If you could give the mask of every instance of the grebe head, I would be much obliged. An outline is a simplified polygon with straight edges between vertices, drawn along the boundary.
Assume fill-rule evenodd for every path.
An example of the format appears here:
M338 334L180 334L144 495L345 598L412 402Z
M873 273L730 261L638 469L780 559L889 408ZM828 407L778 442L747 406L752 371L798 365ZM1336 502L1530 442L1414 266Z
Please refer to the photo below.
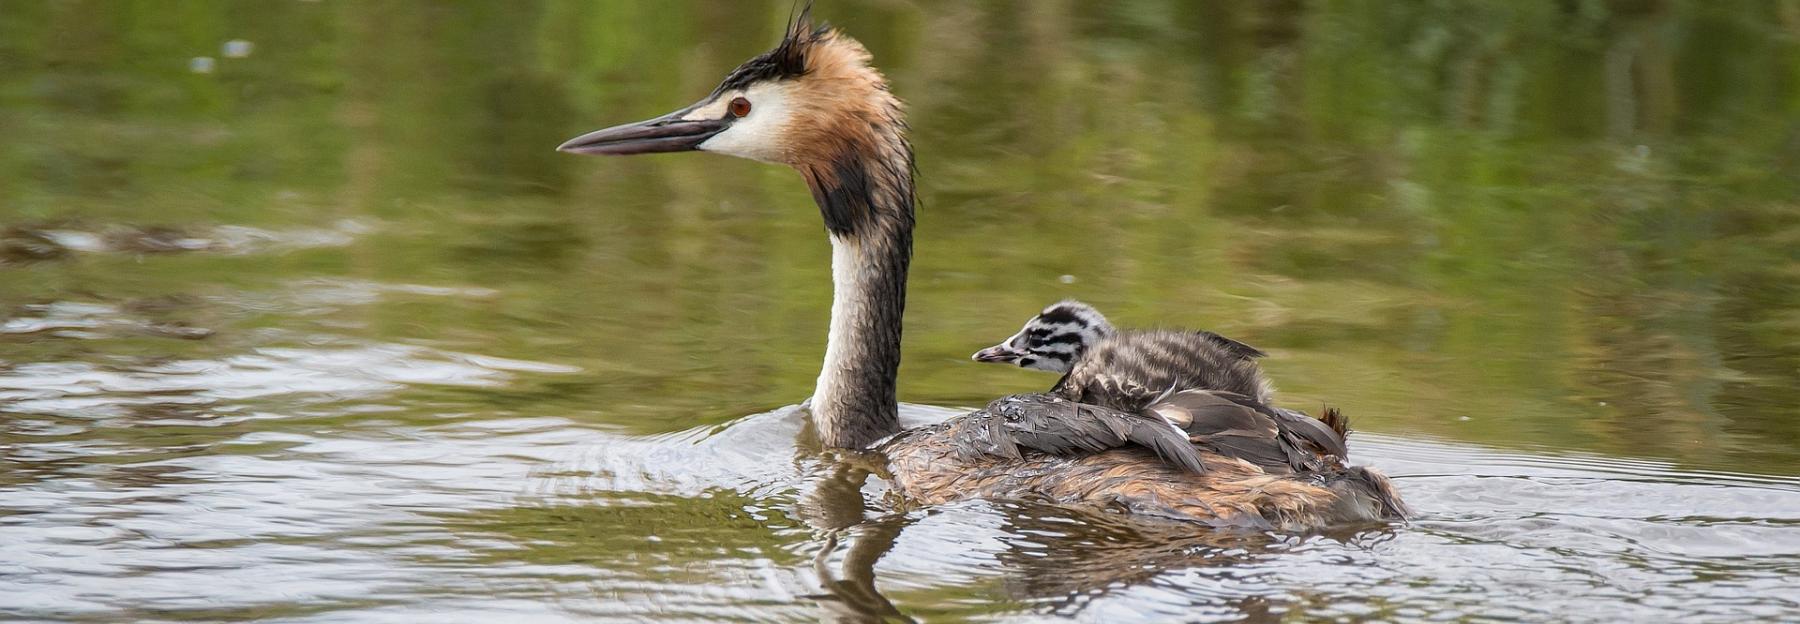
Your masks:
M1028 321L1020 331L1003 342L975 353L971 358L978 362L1009 363L1023 368L1065 373L1070 371L1074 363L1088 347L1112 335L1114 331L1103 315L1089 305L1075 300L1066 300L1050 306Z
M889 92L884 77L869 65L870 55L860 43L828 27L814 25L805 9L775 48L751 59L732 71L705 99L661 117L588 133L564 143L558 150L570 153L620 155L698 150L793 166L807 182L832 243L833 302L825 359L811 402L811 416L823 445L859 449L899 430L896 382L901 354L900 341L916 203L912 156L901 102Z
M867 64L871 56L861 44L827 25L813 26L808 5L774 49L752 58L735 69L706 97L689 106L657 118L594 131L564 142L558 151L581 154L622 155L699 150L803 168L825 166L841 158L847 150L867 149L868 128L881 123L903 128L898 100L889 93L883 76Z

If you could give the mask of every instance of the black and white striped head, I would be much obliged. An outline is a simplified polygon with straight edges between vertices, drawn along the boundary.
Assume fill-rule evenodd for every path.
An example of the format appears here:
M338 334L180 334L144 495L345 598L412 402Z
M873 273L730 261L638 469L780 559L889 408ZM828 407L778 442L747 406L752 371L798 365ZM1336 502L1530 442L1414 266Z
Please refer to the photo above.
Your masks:
M977 362L1010 363L1024 368L1063 373L1067 373L1086 349L1099 341L1112 335L1114 331L1103 315L1087 304L1072 300L1067 300L1051 305L1028 321L1020 331L1003 342L975 353L972 358Z

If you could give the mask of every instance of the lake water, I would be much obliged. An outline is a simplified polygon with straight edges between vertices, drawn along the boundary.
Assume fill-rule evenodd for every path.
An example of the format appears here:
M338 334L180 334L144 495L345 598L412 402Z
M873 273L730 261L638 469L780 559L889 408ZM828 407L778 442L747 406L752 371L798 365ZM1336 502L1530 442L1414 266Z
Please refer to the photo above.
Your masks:
M577 133L686 106L737 63L776 41L788 2L160 2L0 2L0 519L0 619L27 621L535 622L632 620L1223 621L1311 620L1770 621L1800 618L1800 2L1127 2L821 3L815 10L866 43L910 106L923 198L900 389L908 422L930 422L1053 378L966 360L1052 300L1078 296L1126 325L1206 327L1265 349L1284 406L1340 405L1354 420L1353 455L1389 473L1418 514L1409 524L1307 535L1219 533L1001 500L896 512L868 480L802 439L794 405L810 393L825 339L829 251L807 190L792 171L705 154L598 160L551 151Z

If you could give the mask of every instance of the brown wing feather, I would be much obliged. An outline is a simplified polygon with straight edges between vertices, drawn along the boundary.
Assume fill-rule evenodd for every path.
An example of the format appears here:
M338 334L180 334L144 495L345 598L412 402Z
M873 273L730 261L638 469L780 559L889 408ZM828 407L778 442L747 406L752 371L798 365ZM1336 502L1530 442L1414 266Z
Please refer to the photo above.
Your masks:
M1171 394L1147 408L1146 412L1158 415L1182 426L1196 444L1220 454L1245 460L1271 471L1313 471L1340 465L1348 455L1343 438L1336 434L1331 425L1295 411L1269 407L1249 397L1229 392L1206 390L1188 390Z
M1047 394L1024 394L1005 397L993 402L976 417L981 425L963 429L967 434L956 436L958 446L995 456L1017 459L1022 448L1065 457L1090 454L1134 444L1148 448L1168 464L1193 473L1205 473L1206 467L1185 434L1168 424L1149 418L1104 407L1074 402Z
M1194 443L1219 454L1245 460L1271 471L1284 472L1289 471L1292 457L1282 442L1281 432L1274 421L1251 406L1229 400L1224 393L1191 390L1174 394L1145 410L1182 424Z
M1276 408L1271 411L1279 419L1278 423L1283 429L1296 435L1315 445L1325 454L1346 458L1349 454L1343 435L1335 425L1341 423L1341 415L1338 423L1323 421L1293 410ZM1328 410L1326 414L1337 414L1336 410Z

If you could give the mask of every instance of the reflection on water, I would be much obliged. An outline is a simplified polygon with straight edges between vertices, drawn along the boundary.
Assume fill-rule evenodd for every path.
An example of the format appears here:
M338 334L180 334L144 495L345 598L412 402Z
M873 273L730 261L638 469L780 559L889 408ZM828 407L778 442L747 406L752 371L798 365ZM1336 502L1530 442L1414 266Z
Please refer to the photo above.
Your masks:
M0 32L0 412L0 618L81 620L489 621L903 619L1270 619L1783 620L1800 616L1800 420L1800 125L1800 7L1791 2L1333 3L991 2L934 7L844 1L817 9L865 41L911 105L924 199L901 387L909 423L933 422L1002 393L1046 387L1052 379L963 360L1047 301L1081 296L1126 323L1206 326L1264 347L1288 405L1340 404L1356 419L1358 459L1390 472L1420 516L1409 524L1312 535L1208 534L1072 509L994 500L920 509L897 506L857 457L816 448L792 404L810 391L823 343L828 255L809 196L791 173L704 155L596 162L550 151L573 133L685 104L774 37L788 4L541 1L508 4L63 2L7 4Z

